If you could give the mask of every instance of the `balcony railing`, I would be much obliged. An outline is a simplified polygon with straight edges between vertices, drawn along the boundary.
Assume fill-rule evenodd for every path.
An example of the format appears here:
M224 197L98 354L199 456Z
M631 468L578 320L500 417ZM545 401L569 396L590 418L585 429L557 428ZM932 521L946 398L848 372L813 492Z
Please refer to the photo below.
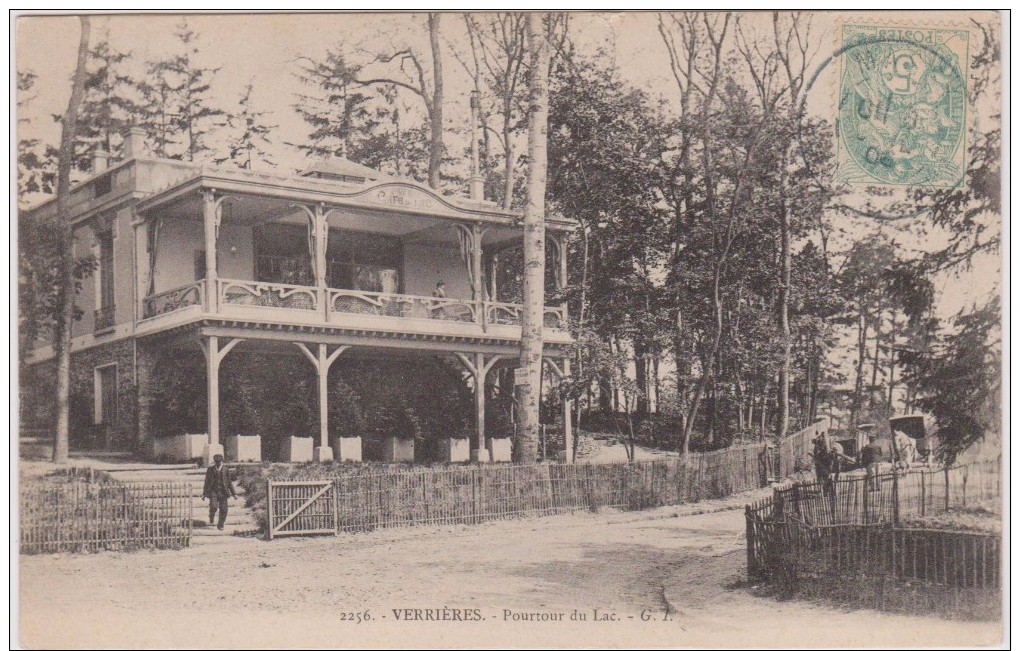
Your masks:
M95 331L111 328L115 325L115 306L111 304L95 310L94 315Z
M280 308L300 311L300 322L309 324L320 320L328 322L336 315L361 315L477 324L487 326L521 326L524 308L520 304L452 298L444 298L328 288L324 293L317 287L227 279L218 279L216 291L221 309L246 308ZM205 280L146 297L143 313L146 319L197 305L205 305L211 310L206 299L207 289ZM565 307L545 306L543 314L544 327L566 330ZM100 321L97 309L97 330Z
M329 308L335 313L347 313L464 322L472 323L478 320L477 305L472 301L450 298L443 298L349 290L329 289Z
M230 305L311 310L319 309L318 289L314 287L273 283L231 280L218 280L220 305Z
M191 306L204 304L205 281L203 280L195 283L149 296L144 299L143 306L144 318L149 318L168 313Z

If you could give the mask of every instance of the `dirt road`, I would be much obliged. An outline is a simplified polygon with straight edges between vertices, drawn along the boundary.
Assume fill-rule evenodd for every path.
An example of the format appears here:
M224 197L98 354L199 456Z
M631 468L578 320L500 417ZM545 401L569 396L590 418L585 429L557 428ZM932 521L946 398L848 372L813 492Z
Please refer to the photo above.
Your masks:
M462 527L383 531L337 538L261 541L248 539L174 552L21 557L21 643L28 648L191 647L404 646L717 646L994 645L1000 637L999 625L841 610L756 596L742 581L744 568L743 514L739 509L691 516L697 505L636 513L586 514Z

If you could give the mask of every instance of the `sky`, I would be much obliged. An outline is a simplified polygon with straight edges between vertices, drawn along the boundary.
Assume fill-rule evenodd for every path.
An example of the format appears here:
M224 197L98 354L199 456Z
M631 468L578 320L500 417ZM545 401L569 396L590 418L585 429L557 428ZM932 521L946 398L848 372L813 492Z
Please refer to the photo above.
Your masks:
M199 34L198 64L219 68L212 83L216 102L229 111L248 82L254 85L254 108L268 112L267 121L277 125L276 142L299 142L308 131L290 105L302 86L295 76L301 56L317 58L339 43L362 57L407 46L422 54L423 63L428 64L428 35L423 14L235 14L189 14L188 25ZM18 138L37 137L56 144L60 131L52 116L66 109L79 34L78 18L65 16L20 16L15 24L15 60L18 71L32 71L38 78L24 113L18 116ZM577 13L571 17L571 33L581 53L603 48L612 54L623 80L665 101L668 108L676 111L676 86L669 69L667 53L657 30L658 15L653 12ZM173 32L182 16L161 14L123 14L93 17L93 41L106 37L115 49L132 53L133 64L140 73L146 60L163 55L175 47ZM466 33L461 14L446 13L441 22L445 60L447 147L466 144L465 125L470 78L453 55L455 51L467 58ZM836 96L835 65L818 67L837 46L836 26L843 21L872 22L875 14L817 13L812 16L812 42L818 79L807 95L807 112L823 117L833 116ZM947 317L999 290L999 256L983 256L972 270L959 277L946 276L935 279L940 291L938 314ZM300 169L305 160L295 148L279 147L278 161L282 169ZM940 241L938 232L922 238L899 236L898 242L907 249L924 250ZM741 19L749 30L768 28L769 13L742 13ZM849 226L843 247L878 226L860 220ZM979 121L997 106L979 106ZM924 23L924 14L912 14L904 19ZM406 94L404 103L416 107L418 99ZM995 20L994 13L977 15L981 21ZM882 21L895 22L896 14L883 14Z

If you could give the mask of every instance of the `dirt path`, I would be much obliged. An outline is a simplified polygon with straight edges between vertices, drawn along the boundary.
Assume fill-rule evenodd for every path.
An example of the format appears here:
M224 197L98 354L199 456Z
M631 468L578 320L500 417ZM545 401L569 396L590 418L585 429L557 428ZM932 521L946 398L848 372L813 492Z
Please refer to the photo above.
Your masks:
M243 540L235 544L169 552L20 558L21 643L28 648L147 647L324 647L395 644L401 646L679 646L712 645L797 646L994 644L999 639L999 625L846 611L760 597L742 585L744 562L743 516L739 510L686 516L704 504L637 513L563 516L440 529L393 530L346 537L272 541ZM586 621L570 621L575 609ZM600 615L618 621L594 621ZM357 622L367 612L372 620Z

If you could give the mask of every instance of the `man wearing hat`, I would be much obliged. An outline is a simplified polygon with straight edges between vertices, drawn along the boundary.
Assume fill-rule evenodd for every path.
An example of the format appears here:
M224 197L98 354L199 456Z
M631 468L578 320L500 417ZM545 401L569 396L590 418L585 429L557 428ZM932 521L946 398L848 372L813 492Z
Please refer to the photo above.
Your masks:
M213 457L214 465L208 468L205 478L203 493L203 500L210 499L209 510L209 523L211 526L218 510L219 512L218 529L223 531L228 511L228 498L236 498L236 493L229 475L229 471L223 463L223 455L217 454Z

